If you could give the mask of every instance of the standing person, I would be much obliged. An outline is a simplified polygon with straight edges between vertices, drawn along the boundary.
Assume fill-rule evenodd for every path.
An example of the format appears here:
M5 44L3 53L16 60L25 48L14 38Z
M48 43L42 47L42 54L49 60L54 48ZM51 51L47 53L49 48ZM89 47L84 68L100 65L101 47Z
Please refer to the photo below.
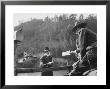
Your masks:
M51 68L53 64L52 56L50 55L50 51L48 47L45 47L43 51L43 57L41 57L40 62L41 68L42 66L42 71L41 75L44 76L53 76L53 71L49 70L46 70L46 68Z

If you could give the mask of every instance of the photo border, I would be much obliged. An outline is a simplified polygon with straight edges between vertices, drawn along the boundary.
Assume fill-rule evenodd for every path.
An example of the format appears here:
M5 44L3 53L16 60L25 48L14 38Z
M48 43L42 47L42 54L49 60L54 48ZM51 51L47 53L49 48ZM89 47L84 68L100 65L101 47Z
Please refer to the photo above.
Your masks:
M2 12L1 17L1 87L3 88L7 88L5 87L10 88L8 87L13 88L17 88L15 87L20 88L22 87L23 89L26 88L26 89L29 88L41 88L41 86L42 85L16 85L18 86L12 85L5 85L5 6L8 5L106 5L106 16L107 14L106 23L107 23L106 26L107 27L106 30L106 35L107 33L106 37L106 57L108 57L109 53L109 46L108 48L109 44L109 41L107 39L109 36L109 34L110 30L109 32L110 27L109 22L110 24L110 2L108 1L2 1L1 4L1 14ZM45 88L49 89L54 87L55 89L55 86L58 86L56 85L45 85L45 86L43 85L42 87L47 87ZM109 69L107 68L109 64L107 63L109 63L107 59L106 61L107 65L106 64L106 69L107 70ZM107 73L110 73L107 71L106 72L107 76L107 78L110 74L108 74ZM108 85L108 81L106 80L107 81L107 85ZM76 85L74 86L79 86L77 85ZM70 84L69 86L71 86Z

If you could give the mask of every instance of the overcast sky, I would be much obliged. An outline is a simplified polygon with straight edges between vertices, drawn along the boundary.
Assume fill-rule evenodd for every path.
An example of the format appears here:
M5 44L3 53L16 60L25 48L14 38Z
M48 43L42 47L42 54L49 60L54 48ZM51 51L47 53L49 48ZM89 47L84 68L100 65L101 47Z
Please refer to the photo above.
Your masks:
M56 15L60 15L62 14L57 14L48 13L46 14L47 13L43 14L38 13L40 14L36 13L38 14L34 13L16 13L18 14L14 14L14 26L16 26L22 22L30 21L32 17L33 18L38 19L43 19L48 16L49 17L51 18L55 16Z
M48 17L53 18L56 14L58 16L63 14L59 13L55 13L57 14L53 13L44 13L46 14L42 13L43 14L37 13L38 14L34 13L17 13L15 14L14 15L14 19L13 17L14 22L14 26L16 26L23 22L30 21L32 17L33 20L33 18L38 19L43 19L48 16ZM84 14L85 17L89 16L87 15L89 14Z

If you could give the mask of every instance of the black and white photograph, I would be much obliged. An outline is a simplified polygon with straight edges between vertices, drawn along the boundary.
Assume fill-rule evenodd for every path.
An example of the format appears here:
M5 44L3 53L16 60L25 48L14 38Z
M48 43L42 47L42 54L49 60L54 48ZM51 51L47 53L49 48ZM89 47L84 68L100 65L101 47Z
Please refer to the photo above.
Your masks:
M7 5L5 8L5 60L5 80L6 85L95 85L100 84L104 85L106 82L106 26L106 5L67 5L63 5L59 3L55 3L55 5L45 4L41 4L37 3L37 5Z
M97 76L97 14L95 13L90 14L88 13L70 13L72 14L64 13L15 13L13 17L14 23L14 75L17 76Z

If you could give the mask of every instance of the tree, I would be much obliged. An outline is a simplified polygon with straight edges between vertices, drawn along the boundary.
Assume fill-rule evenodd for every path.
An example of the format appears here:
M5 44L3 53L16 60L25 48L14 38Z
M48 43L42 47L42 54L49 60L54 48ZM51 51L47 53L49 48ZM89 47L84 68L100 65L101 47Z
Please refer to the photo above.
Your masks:
M97 17L95 15L91 14L86 18L85 22L86 20L88 24L87 23L87 28L88 28L97 33Z

